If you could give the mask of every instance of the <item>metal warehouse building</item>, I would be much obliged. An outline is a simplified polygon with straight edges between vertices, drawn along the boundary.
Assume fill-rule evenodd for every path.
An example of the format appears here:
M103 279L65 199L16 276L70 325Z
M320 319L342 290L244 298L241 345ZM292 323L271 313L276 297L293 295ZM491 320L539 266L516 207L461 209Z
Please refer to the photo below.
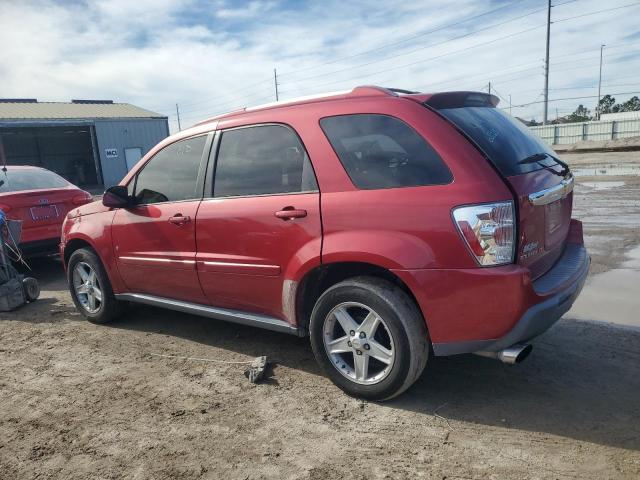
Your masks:
M36 165L52 170L77 185L84 187L99 187L117 184L137 161L157 143L169 135L168 117L125 103L115 103L109 100L73 100L69 103L57 102L39 102L34 99L0 99L0 137L8 165Z

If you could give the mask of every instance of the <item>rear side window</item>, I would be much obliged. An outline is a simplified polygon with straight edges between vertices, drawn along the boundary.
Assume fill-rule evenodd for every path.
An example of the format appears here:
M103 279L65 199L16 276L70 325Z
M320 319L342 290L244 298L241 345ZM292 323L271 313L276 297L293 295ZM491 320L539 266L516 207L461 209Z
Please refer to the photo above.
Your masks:
M38 169L15 169L9 168L6 173L0 173L0 193L21 191L28 190L34 190L66 187L70 184L64 179L51 171Z
M278 194L312 191L317 191L317 184L311 164L303 145L294 131L284 125L263 125L236 129L223 132L218 152L214 184L214 197L221 197Z
M347 173L356 187L362 189L377 189L446 184L452 182L452 175L438 154L415 130L399 119L385 115L367 114L357 114L323 118L319 123L337 154Z
M148 204L201 198L201 194L197 190L198 173L207 136L199 136L178 141L164 148L148 161L143 168L137 175L135 183L135 198L137 204Z

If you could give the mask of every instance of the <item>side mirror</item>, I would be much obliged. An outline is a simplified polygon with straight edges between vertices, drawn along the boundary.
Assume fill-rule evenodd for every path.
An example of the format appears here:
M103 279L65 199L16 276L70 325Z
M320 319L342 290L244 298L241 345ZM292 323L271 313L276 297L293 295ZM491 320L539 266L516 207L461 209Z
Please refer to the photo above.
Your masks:
M121 186L117 185L108 188L103 195L102 202L104 206L112 208L126 208L131 204L127 188L126 186Z

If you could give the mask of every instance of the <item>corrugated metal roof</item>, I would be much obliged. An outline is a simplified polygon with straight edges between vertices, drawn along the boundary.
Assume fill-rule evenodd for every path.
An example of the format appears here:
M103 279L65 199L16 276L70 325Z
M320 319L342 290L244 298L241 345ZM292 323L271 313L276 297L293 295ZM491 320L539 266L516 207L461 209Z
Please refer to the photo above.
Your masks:
M87 103L47 102L28 103L0 102L0 120L46 119L71 119L116 118L165 118L167 116L125 103L103 103L99 104Z

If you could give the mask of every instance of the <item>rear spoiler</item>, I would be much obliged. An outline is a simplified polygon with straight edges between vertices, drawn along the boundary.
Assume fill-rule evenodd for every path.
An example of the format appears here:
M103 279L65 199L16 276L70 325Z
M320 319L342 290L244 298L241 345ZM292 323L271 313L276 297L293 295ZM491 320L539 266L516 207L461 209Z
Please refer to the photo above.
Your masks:
M491 94L480 92L458 91L460 92L446 92L433 94L424 104L436 110L450 108L473 107L482 107L495 108L498 104L500 100L497 96Z

